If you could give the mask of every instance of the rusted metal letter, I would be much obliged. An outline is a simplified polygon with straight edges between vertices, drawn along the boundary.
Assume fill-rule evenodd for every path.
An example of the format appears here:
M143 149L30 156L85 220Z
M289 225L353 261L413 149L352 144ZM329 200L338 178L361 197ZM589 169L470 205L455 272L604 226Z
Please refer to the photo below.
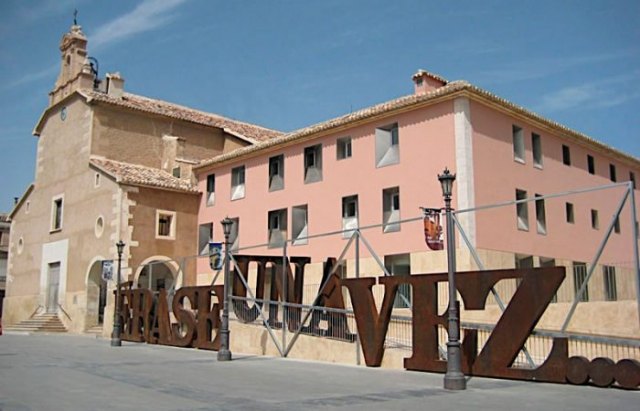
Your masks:
M384 343L388 328L394 300L399 284L406 282L405 276L396 277L381 277L377 280L386 287L380 313L378 313L371 289L376 283L376 278L345 279L342 284L349 290L351 298L366 365L370 367L376 367L380 366L384 353Z

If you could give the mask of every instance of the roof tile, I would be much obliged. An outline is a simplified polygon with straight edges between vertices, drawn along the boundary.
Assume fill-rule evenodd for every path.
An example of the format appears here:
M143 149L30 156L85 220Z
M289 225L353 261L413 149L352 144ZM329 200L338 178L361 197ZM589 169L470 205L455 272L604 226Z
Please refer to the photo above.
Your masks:
M352 123L392 112L396 110L409 109L413 106L432 101L437 101L441 98L452 97L461 93L467 93L469 96L487 100L509 111L529 118L561 133L564 137L569 137L580 143L593 146L617 158L636 164L640 164L640 160L632 155L625 153L554 121L550 120L494 94L462 80L450 82L430 92L422 94L412 94L359 110L355 112L299 129L268 140L263 141L255 145L245 147L208 159L202 160L195 170L232 160L273 147L307 137L313 138L314 134L349 125Z
M279 136L283 134L282 132L235 120L214 114L201 111L160 100L145 97L129 93L125 93L120 97L115 97L99 91L87 89L78 90L85 98L121 107L169 117L194 123L226 129L234 133L253 141L265 141Z
M159 169L128 163L115 161L101 157L92 156L90 160L91 164L114 177L118 183L133 185L187 192L188 193L198 193L197 187L192 184L188 181L177 178L165 171Z

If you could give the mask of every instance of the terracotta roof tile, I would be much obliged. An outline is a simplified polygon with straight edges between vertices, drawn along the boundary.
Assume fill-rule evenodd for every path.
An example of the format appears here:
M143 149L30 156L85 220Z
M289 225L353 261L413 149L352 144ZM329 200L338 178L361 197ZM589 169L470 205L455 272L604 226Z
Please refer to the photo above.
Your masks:
M149 98L128 93L124 93L121 97L115 97L99 91L86 89L82 89L77 91L90 101L97 101L122 107L173 118L207 126L211 126L225 129L240 137L244 137L252 142L256 142L268 140L282 135L282 132L212 114L160 100Z
M197 187L191 184L189 181L177 178L165 171L159 169L111 160L101 157L91 156L90 163L115 178L118 183L156 188L191 193L198 193Z
M249 146L242 148L214 157L210 159L201 161L199 165L195 167L197 169L236 158L249 153L255 152L309 136L323 131L332 129L372 117L404 107L408 107L421 102L426 101L464 89L469 83L458 81L450 83L431 92L423 94L414 94L402 97L369 107L323 122L299 129L271 140L265 141L253 146Z
M508 112L524 116L559 133L561 137L569 138L581 144L587 144L619 159L635 164L640 166L640 160L633 156L616 149L556 122L548 119L465 81L453 81L430 92L422 94L414 94L402 97L379 104L345 115L290 132L252 146L245 147L208 159L202 160L199 165L194 167L194 170L236 159L237 158L301 139L306 137L311 138L316 134L352 124L364 120L400 110L406 110L420 105L455 97L462 94L480 100L492 103Z

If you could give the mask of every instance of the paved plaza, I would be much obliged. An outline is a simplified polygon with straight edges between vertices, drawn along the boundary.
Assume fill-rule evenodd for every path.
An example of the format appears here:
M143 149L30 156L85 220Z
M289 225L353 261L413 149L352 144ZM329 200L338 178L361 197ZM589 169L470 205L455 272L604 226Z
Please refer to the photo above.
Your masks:
M0 411L59 410L249 410L272 411L297 410L536 410L639 410L640 391L475 378L469 379L467 391L453 392L442 390L442 375L406 371L378 369L234 354L235 361L218 364L215 352L125 342L122 347L111 347L109 340L67 335L0 335Z

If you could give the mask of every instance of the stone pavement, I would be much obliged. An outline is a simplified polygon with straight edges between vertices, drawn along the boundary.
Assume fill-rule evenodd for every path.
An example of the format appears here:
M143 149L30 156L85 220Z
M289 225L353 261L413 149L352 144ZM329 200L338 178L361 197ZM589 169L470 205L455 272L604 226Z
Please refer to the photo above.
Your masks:
M67 335L0 335L0 411L47 410L249 410L272 411L297 410L515 410L640 410L640 391L475 378L469 380L467 391L453 392L442 390L442 375L404 371L378 369L234 354L235 361L218 364L215 352L124 342L122 347L110 347L109 340Z

